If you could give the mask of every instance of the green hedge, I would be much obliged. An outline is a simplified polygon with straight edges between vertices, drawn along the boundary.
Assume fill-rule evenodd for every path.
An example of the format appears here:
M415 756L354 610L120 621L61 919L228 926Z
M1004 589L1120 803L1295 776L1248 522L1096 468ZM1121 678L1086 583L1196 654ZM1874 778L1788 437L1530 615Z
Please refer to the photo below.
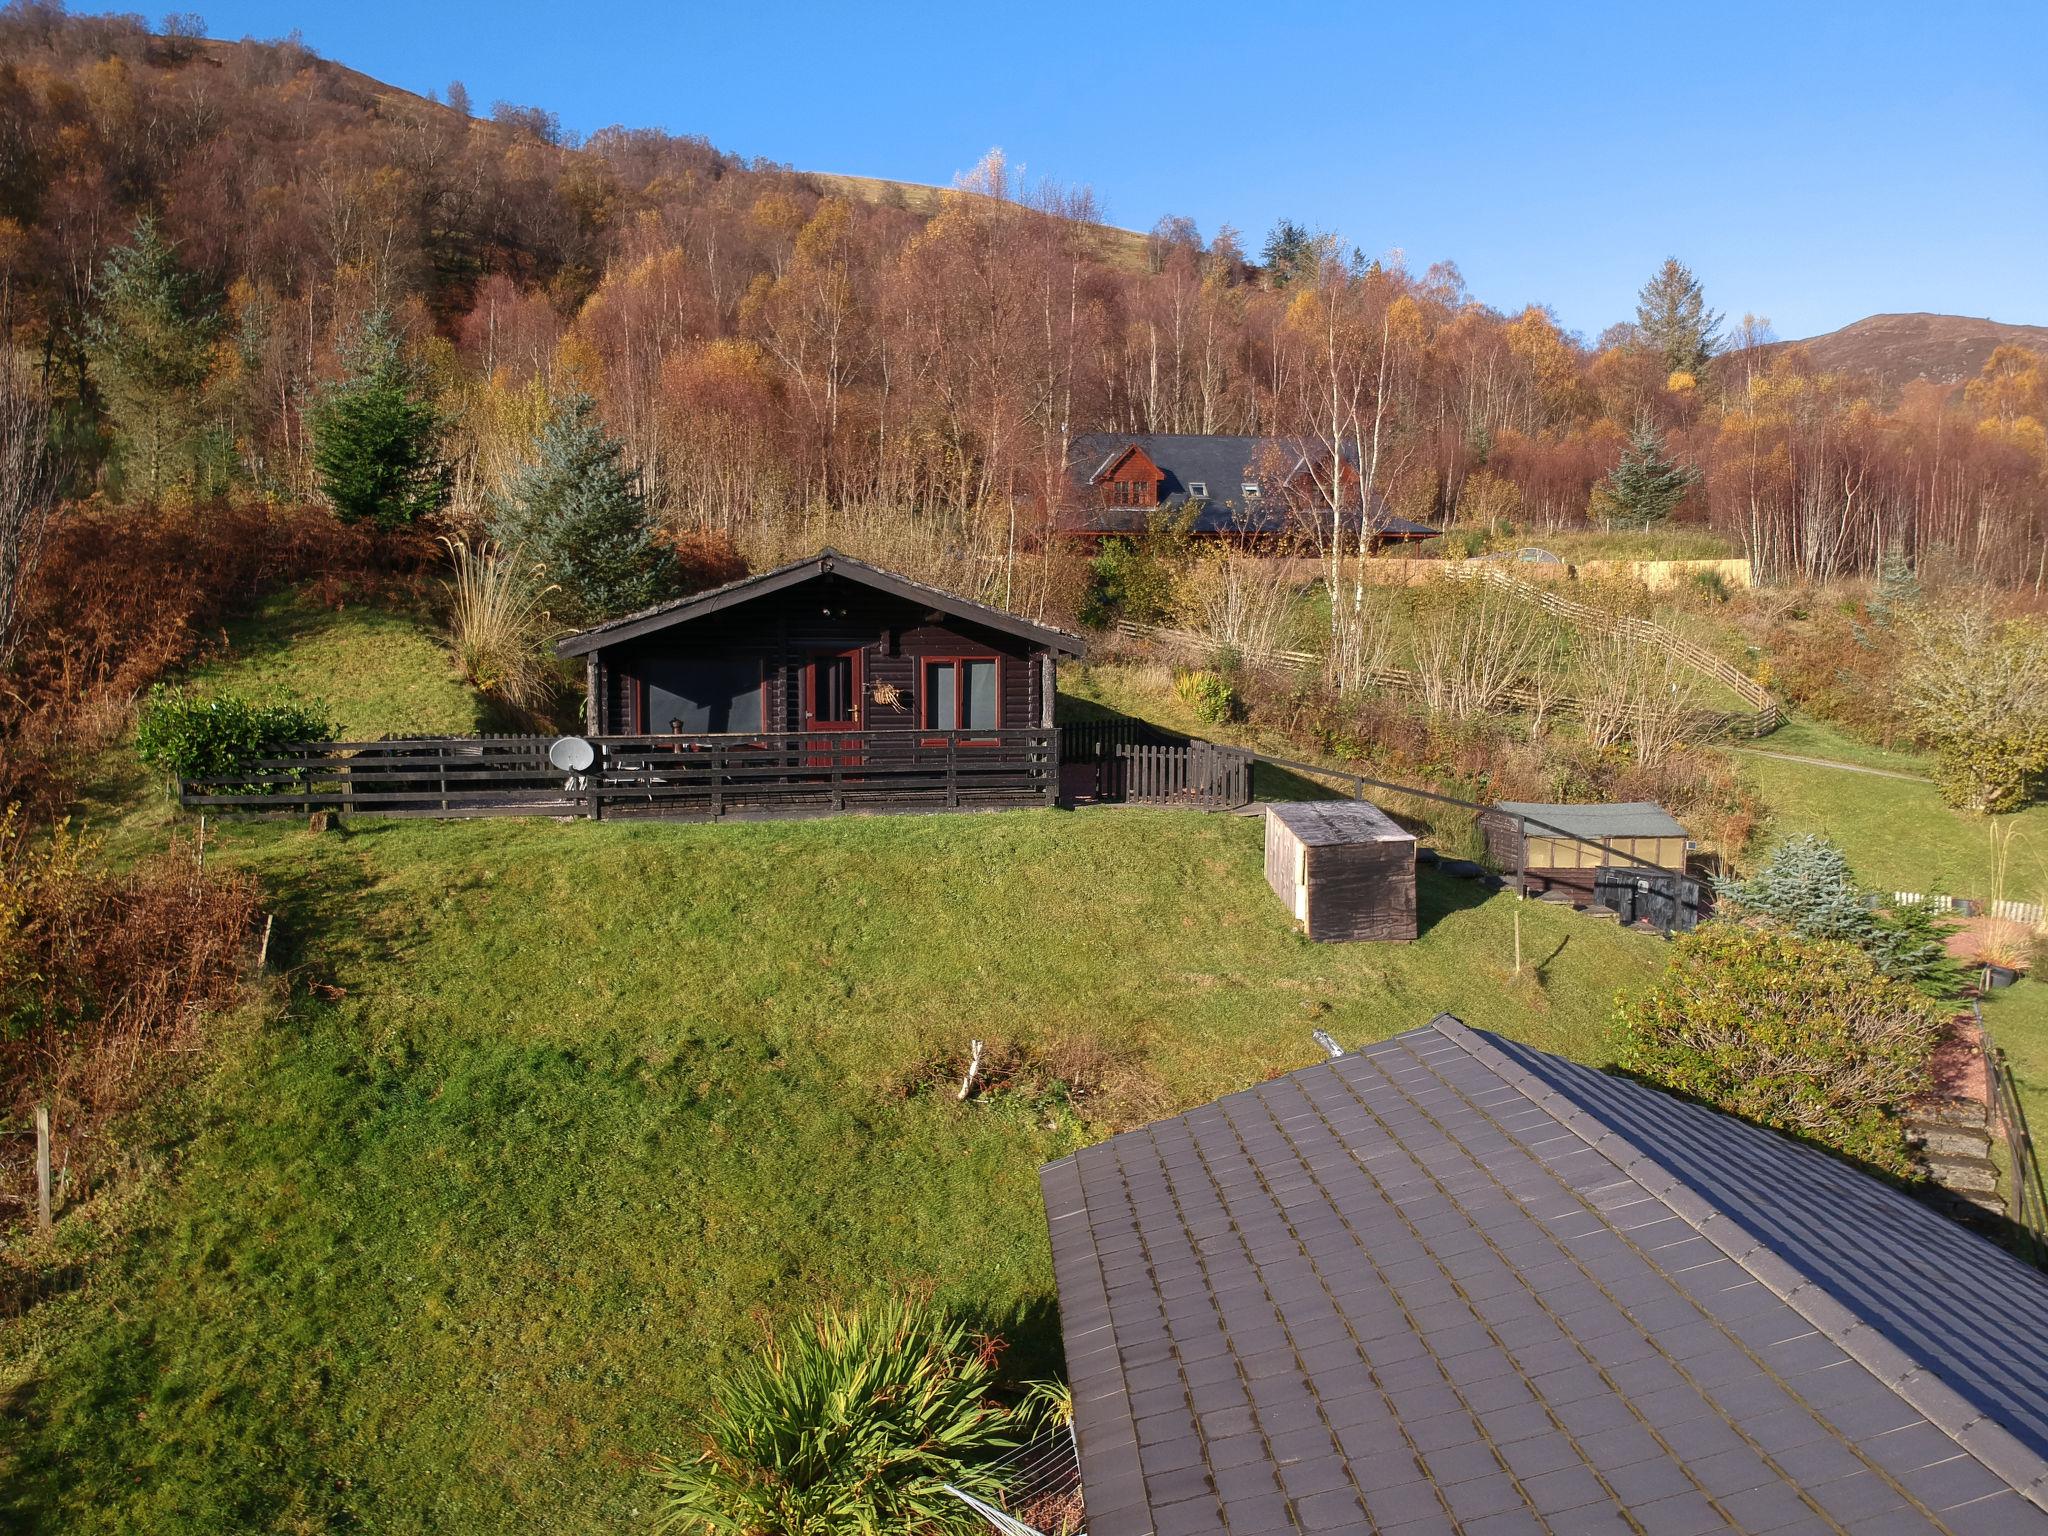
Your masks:
M293 743L331 739L338 731L325 703L285 693L261 701L230 694L202 698L158 684L140 709L137 731L137 752L145 764L177 779L227 779Z

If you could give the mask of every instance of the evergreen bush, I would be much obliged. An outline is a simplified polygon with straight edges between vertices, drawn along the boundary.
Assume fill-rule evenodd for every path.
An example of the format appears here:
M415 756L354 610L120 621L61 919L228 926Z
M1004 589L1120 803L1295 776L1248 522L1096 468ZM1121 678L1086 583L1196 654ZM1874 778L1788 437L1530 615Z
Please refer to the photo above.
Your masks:
M226 779L290 744L331 738L338 730L324 703L284 693L260 702L232 694L197 699L183 690L159 684L152 688L139 713L136 740L138 755L145 764L173 778Z
M1618 1004L1619 1059L1623 1068L1648 1081L1765 1126L1805 1138L1877 1169L1905 1177L1913 1170L1901 1116L1910 1097L1926 1088L1928 1060L1943 1027L1940 1009L1905 982L1883 975L1871 957L1850 943L1805 938L1786 930L1715 921L1676 941L1670 971L1647 997Z
M1945 940L1954 929L1926 905L1883 909L1877 896L1859 885L1843 851L1827 838L1808 834L1779 843L1763 866L1744 880L1723 879L1716 891L1724 916L1763 922L1809 939L1848 943L1866 952L1883 975L1912 984L1933 998L1958 997L1965 979L1961 967L1948 955Z

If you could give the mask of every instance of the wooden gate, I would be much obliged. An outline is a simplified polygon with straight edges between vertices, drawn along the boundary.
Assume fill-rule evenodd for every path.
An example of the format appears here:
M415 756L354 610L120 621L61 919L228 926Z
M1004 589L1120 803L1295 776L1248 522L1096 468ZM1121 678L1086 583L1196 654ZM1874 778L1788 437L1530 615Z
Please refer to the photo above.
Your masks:
M1120 797L1125 803L1176 806L1208 810L1237 808L1249 803L1252 753L1199 740L1183 746L1124 744L1114 748Z

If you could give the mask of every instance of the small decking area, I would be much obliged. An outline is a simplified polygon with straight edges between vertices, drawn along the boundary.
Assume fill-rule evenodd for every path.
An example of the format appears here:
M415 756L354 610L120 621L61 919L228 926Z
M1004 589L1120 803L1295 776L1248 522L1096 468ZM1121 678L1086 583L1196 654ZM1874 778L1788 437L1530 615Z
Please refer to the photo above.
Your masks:
M1118 804L1232 811L1251 803L1252 753L1159 730L1139 720L1119 719L1058 727L986 731L818 730L743 736L729 734L431 737L298 744L223 777L181 779L178 802L189 810L235 814L330 812L456 819L502 816L711 820ZM566 769L549 751L566 741L588 744L588 768Z
M583 737L591 749L590 767L572 772L550 764L550 737L421 738L305 744L254 764L229 778L181 780L178 799L185 808L246 813L326 811L408 817L552 816L603 819L646 817L708 820L840 814L850 812L1017 808L1054 803L1058 786L1056 733L1051 728L986 732L818 731L755 736L685 735Z

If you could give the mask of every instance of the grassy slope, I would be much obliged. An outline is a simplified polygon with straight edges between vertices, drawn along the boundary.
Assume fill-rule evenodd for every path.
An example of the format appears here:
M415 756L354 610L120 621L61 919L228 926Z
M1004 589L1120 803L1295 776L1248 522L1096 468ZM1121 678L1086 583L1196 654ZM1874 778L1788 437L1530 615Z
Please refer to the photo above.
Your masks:
M1772 810L1765 841L1808 832L1825 833L1842 845L1862 880L1882 890L1937 891L1982 897L1995 894L1992 828L2013 832L2004 895L2034 901L2048 894L2048 807L2035 807L2016 816L1991 819L1948 809L1932 786L1743 753L1738 760ZM1926 773L1925 760L1858 743L1818 722L1799 720L1755 744L1765 751L1830 759L1908 773Z
M223 826L215 852L260 873L278 910L290 1004L224 1027L216 1063L156 1115L141 1140L161 1166L127 1212L67 1222L64 1242L107 1249L88 1286L0 1329L0 1365L20 1432L0 1444L0 1527L170 1531L257 1527L575 1531L638 1524L647 1510L646 1456L674 1448L719 1367L805 1306L914 1284L1008 1325L1030 1369L1052 1360L1056 1335L1035 1168L1117 1121L1171 1111L1312 1059L1312 1026L1355 1043L1415 1024L1440 1009L1597 1062L1611 995L1657 969L1662 946L1532 904L1522 908L1524 948L1542 977L1510 978L1512 901L1426 876L1422 940L1411 946L1314 946L1296 936L1262 882L1257 821L1162 811L1106 810L724 826L373 822L323 838L286 823ZM425 631L381 614L320 615L284 604L207 681L233 687L260 676L335 695L351 730L454 724L460 709ZM957 1064L974 1036L1050 1051L1085 1039L1113 1064L1096 1097L1003 1094L961 1107L946 1089L903 1090Z

